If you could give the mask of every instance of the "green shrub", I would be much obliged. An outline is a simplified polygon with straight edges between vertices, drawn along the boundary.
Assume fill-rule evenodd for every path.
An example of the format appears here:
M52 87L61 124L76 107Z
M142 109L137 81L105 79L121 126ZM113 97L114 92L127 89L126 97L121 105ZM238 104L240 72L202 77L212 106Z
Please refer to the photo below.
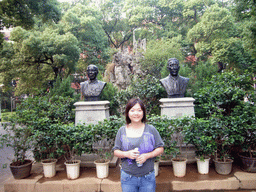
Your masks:
M201 113L196 115L210 121L207 126L217 146L216 153L216 158L223 160L230 158L232 147L238 144L243 150L250 151L255 148L255 135L256 131L255 122L256 117L255 96L255 92L253 89L252 75L246 72L244 74L240 75L234 72L226 72L219 75L213 76L210 82L203 88L194 94L196 105L201 108ZM247 98L248 102L245 102L245 98Z
M184 136L184 141L189 144L193 144L195 147L196 151L196 156L200 158L202 161L205 157L209 157L214 154L214 153L217 149L217 144L215 141L212 127L210 125L210 120L208 120L197 118L193 119L191 118L190 122L188 125L184 126L182 132Z
M164 142L164 149L165 155L172 155L173 157L177 157L177 155L181 154L182 151L183 137L181 133L184 127L188 126L191 123L192 117L184 117L175 119L171 119L166 116L151 115L148 119L148 123L154 126L158 131L160 135Z
M253 90L253 82L250 74L245 72L242 76L234 72L226 72L212 77L212 78L206 85L206 86L197 91L194 95L196 108L195 107L195 112L197 117L203 117L207 118L207 117L216 113L220 113L226 116L230 116L235 107L243 105L245 96L251 97L249 96L254 94L250 92ZM197 108L200 108L200 113L198 112Z
M106 86L103 90L101 95L100 96L100 100L108 100L110 103L109 108L110 106L110 111L109 109L110 115L119 115L118 110L118 104L116 100L115 95L117 94L118 90L118 88L114 86L111 82L108 82Z
M75 95L75 91L72 87L71 89L72 77L70 76L66 77L68 78L62 79L58 76L58 77L54 83L53 82L53 87L49 90L48 97L53 97L58 96L74 98L76 102L77 101L79 100L79 95Z
M141 99L146 107L147 111L147 114L160 114L160 110L159 106L160 104L159 100L164 97L165 97L165 91L163 87L161 85L158 79L150 75L148 75L143 79L139 79L132 81L131 85L125 90L120 90L122 91L118 92L115 98L118 104L120 114L124 114L126 104L131 98L135 98L137 97Z

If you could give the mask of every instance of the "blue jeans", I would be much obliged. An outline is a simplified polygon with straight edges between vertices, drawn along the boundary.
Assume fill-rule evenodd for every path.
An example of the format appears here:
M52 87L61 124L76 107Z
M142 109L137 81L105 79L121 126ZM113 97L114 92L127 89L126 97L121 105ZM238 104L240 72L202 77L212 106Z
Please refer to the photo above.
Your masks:
M122 170L121 171L121 180L122 192L155 192L156 184L155 176L155 172L153 171L146 175L141 177L136 177L128 174Z

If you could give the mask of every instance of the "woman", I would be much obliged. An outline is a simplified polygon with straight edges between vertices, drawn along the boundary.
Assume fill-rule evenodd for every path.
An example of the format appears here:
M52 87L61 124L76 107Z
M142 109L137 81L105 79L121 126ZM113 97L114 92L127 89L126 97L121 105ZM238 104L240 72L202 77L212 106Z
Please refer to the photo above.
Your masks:
M153 126L146 124L146 110L143 103L140 99L132 99L127 103L125 112L126 122L126 126L122 126L119 130L116 136L115 145L113 149L114 151L114 155L120 158L122 162L121 177L121 184L123 192L154 192L156 187L154 168L154 163L155 157L163 153L164 149L164 144L157 130Z

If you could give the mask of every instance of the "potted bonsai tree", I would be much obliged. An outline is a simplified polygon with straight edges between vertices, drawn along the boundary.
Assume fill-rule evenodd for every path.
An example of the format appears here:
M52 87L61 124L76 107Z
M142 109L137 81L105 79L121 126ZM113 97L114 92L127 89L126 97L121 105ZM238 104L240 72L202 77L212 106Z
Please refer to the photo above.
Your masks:
M124 124L124 120L119 118L116 116L111 116L109 120L106 119L103 121L98 122L98 124L93 125L92 131L93 139L93 146L92 148L93 152L97 154L98 158L93 162L96 166L96 171L98 179L99 178L104 178L108 177L109 173L109 166L110 160L112 153L112 149L114 145L116 134L119 128Z
M0 144L2 145L6 145L7 147L11 147L14 151L14 160L13 158L11 165L10 163L10 168L14 178L16 179L20 179L28 177L30 173L32 166L33 160L28 159L26 158L27 154L28 151L32 149L32 146L31 131L30 127L22 126L18 125L14 119L16 119L14 117L12 120L11 118L11 122L9 125L7 124L4 125L4 129L5 133L0 135Z
M216 143L217 148L215 152L215 157L213 160L215 165L215 169L217 173L224 175L227 175L231 173L232 169L232 165L233 161L231 155L231 151L233 146L235 145L236 137L232 129L229 125L228 118L224 119L220 117L221 115L210 118L210 122L213 136L214 140Z
M209 164L210 156L213 155L217 148L216 142L215 141L213 137L212 130L210 125L209 120L207 120L199 118L194 118L196 119L191 119L191 121L189 125L185 126L182 132L184 136L184 139L186 142L194 145L196 150L196 156L198 172L201 174L208 174L209 172Z
M177 142L177 141L171 139L171 138L174 133L174 129L170 126L171 124L171 118L170 120L167 116L151 115L152 116L148 117L148 123L154 126L158 131L161 137L164 142L165 146L164 147L164 155L157 157L156 157L154 165L155 173L156 177L158 175L159 171L159 166L160 162L164 163L163 162L176 151L179 150L176 148Z
M58 139L58 135L60 135L61 130L61 126L58 125L60 124L51 124L49 125L47 124L43 126L43 122L40 128L34 129L33 133L33 137L35 141L36 141L34 150L33 150L35 158L37 161L41 161L43 168L44 175L46 178L50 178L55 176L56 174L56 164L58 160L59 157L61 157L62 153L59 152L62 152L58 150L58 142L62 142ZM42 127L47 126L46 130Z
M212 77L212 78L206 85L206 86L193 95L196 100L195 103L201 110L200 116L206 119L209 119L211 126L214 139L217 145L217 149L215 155L215 159L214 159L216 171L221 174L229 174L232 169L232 164L233 160L230 159L231 149L234 145L239 143L243 139L241 134L243 127L236 126L236 121L234 121L234 117L238 115L234 112L238 109L244 106L245 102L245 98L252 89L251 75L246 72L244 74L240 75L234 72L225 72L223 73ZM222 168L218 169L219 162L222 162L222 166L229 164L229 168L226 172L221 173Z
M187 155L187 144L188 143L184 143L184 136L182 133L184 127L189 125L188 124L191 122L191 117L181 117L183 118L173 119L172 119L170 127L174 129L174 133L172 136L172 140L176 141L178 148L175 148L179 150L173 150L172 155L173 153L173 158L171 159L173 167L174 175L177 177L184 177L186 174ZM184 148L186 151L184 152L183 153ZM185 153L185 157L184 155Z
M245 102L243 106L236 109L233 114L232 119L233 125L234 126L241 131L238 133L239 137L238 142L237 144L242 148L242 152L239 155L240 158L242 163L242 168L244 171L251 172L256 172L256 113L255 98L249 102Z
M80 173L80 166L81 160L78 160L77 157L86 152L91 154L91 147L92 149L91 143L92 137L90 131L91 130L86 129L86 127L82 125L78 125L76 126L72 123L70 124L65 124L61 126L61 130L59 135L57 139L61 140L61 142L59 142L59 146L58 148L59 152L64 154L66 168L67 174L68 179L75 179L79 177Z

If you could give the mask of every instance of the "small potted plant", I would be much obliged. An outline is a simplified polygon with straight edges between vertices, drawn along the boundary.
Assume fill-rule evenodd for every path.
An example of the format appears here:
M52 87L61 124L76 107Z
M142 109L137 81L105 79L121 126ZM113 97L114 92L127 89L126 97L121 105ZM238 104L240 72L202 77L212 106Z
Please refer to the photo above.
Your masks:
M184 127L188 125L191 121L191 117L182 117L184 118L172 119L171 123L171 127L173 128L175 132L172 137L172 141L173 140L177 141L178 150L173 150L173 158L171 159L173 167L174 175L177 177L184 177L186 174L187 155L187 143L184 142L184 136L182 132ZM186 149L185 154L183 151L184 147ZM183 155L186 154L186 156Z
M121 126L122 120L121 122L116 124L116 117L111 117L110 120L106 120L98 122L98 124L93 125L93 149L92 147L93 152L97 154L98 158L93 162L96 166L96 171L98 179L99 178L104 178L108 177L109 173L109 165L111 156L111 152L113 145L114 147L114 142L117 130ZM118 127L117 124L121 124Z
M164 154L158 157L156 157L154 165L155 171L155 175L157 176L159 172L158 173L160 163L164 163L169 161L170 157L174 152L178 150L176 147L177 143L177 141L171 139L171 138L174 133L174 129L170 126L172 120L167 117L168 116L150 115L152 116L148 117L148 123L154 126L158 131L161 137L164 142Z
M217 146L213 137L211 127L209 121L210 120L208 120L197 118L193 119L191 119L191 121L189 125L185 126L182 132L183 133L185 142L186 142L195 146L196 152L196 156L198 172L201 174L208 174L209 172L209 164L210 156L213 155L217 148Z
M245 102L244 106L242 107L237 108L234 112L232 117L233 127L235 126L239 131L237 141L238 141L237 145L238 145L242 148L242 152L238 153L242 163L242 168L244 171L251 172L256 172L256 111L255 100L254 98L254 102Z
M44 177L49 178L56 176L56 164L58 160L58 159L64 153L59 153L58 146L58 142L60 142L59 138L58 140L58 135L60 135L61 130L61 126L58 125L60 124L51 124L51 125L40 123L42 124L35 127L34 126L33 135L33 140L36 141L35 144L33 152L35 157L36 161L40 161L43 166Z
M210 124L210 128L212 131L212 136L216 145L217 148L215 152L215 157L213 160L215 165L215 169L218 174L227 175L231 173L232 169L232 165L233 161L231 157L231 151L233 146L234 146L236 139L236 134L233 132L231 127L229 126L228 117L224 117L226 118L224 120L222 115L217 115L219 116L212 116L209 120Z
M0 144L2 145L6 145L7 147L11 147L14 151L14 158L11 162L10 167L12 174L15 179L20 179L28 177L30 173L32 166L33 160L27 159L26 157L27 153L32 147L31 130L29 127L17 125L14 119L12 119L10 125L6 124L4 125L4 129L5 133L0 135Z
M67 174L68 179L75 179L79 177L80 173L80 165L81 161L76 158L85 152L90 153L91 146L87 146L90 145L91 137L90 133L88 133L86 127L82 125L78 125L76 126L72 123L70 124L66 124L61 126L61 130L60 134L57 139L62 140L59 143L58 151L63 151L59 153L64 153L65 162Z

